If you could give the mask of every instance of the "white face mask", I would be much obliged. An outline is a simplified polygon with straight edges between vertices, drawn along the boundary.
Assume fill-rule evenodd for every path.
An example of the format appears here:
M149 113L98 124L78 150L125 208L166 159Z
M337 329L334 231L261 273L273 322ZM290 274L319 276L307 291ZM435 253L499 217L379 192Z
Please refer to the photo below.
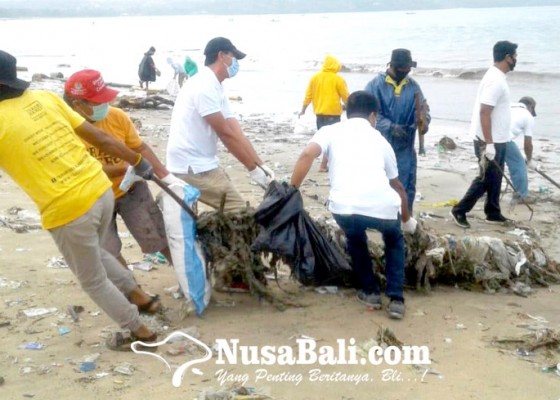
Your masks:
M232 57L232 62L230 66L227 66L227 64L225 64L227 68L228 77L231 78L233 78L238 73L240 68L238 60L234 57Z
M103 103L92 107L93 111L93 113L87 117L93 121L101 121L107 117L109 110L109 103Z

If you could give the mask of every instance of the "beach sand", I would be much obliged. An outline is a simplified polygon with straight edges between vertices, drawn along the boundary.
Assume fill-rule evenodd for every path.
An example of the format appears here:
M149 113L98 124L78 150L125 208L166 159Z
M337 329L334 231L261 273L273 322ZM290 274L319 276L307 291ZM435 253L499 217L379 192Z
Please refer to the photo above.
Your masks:
M206 389L218 390L230 386L230 382L220 382L214 373L224 367L230 378L247 379L245 386L253 387L275 399L424 399L443 398L464 399L558 399L560 376L541 372L545 361L528 362L491 346L491 338L526 334L532 332L523 327L535 322L535 317L542 317L541 323L552 329L560 328L559 286L541 288L525 299L509 293L492 294L436 285L430 294L406 291L407 313L403 321L389 320L384 311L371 311L356 301L354 290L341 289L335 294L320 294L312 289L301 287L286 276L280 276L280 286L297 293L303 307L281 311L247 294L216 293L204 316L182 316L182 299L174 299L165 289L177 285L173 270L162 264L150 272L136 271L135 276L146 291L161 294L167 310L166 332L194 327L204 342L211 345L217 338L236 339L247 345L296 345L295 339L303 335L315 338L318 345L336 345L336 340L354 338L359 345L375 337L380 326L390 328L399 340L409 345L428 345L432 362L431 373L424 375L425 369L408 366L269 366L217 365L212 361L197 366L204 374L199 377L188 370L179 389L172 386L171 378L175 368L192 358L188 354L168 355L164 346L159 351L172 365L172 372L158 358L110 351L104 345L103 335L117 327L83 292L68 269L47 267L48 260L60 255L47 232L40 230L20 234L0 226L0 344L0 375L4 380L0 387L0 398L5 399L33 398L38 399L195 399ZM516 238L506 232L513 229L484 224L481 201L469 216L473 228L466 233L448 219L449 208L436 204L461 198L476 172L472 146L466 136L466 125L435 120L426 139L428 155L419 159L418 188L422 199L415 204L415 214L432 213L434 217L421 219L427 228L441 235L448 234ZM242 124L263 160L274 169L278 178L289 179L295 161L312 134L303 132L293 133L293 120L280 121L271 115L244 116ZM530 175L530 189L538 199L531 222L523 204L509 210L510 192L502 200L505 215L516 220L519 227L532 227L540 236L540 242L552 258L559 259L559 191L533 171ZM133 110L128 113L142 122L141 132L145 141L164 159L170 110ZM323 205L328 192L328 177L318 171L318 160L302 189L306 206L312 216L328 214ZM264 191L251 183L243 167L222 149L221 161L246 199L256 207ZM4 173L0 171L0 216L15 206L35 212L34 204ZM373 381L366 383L312 381L311 369L319 369L324 373L369 374ZM558 167L549 160L560 143L537 141L535 152L551 176L558 176ZM435 143L445 134L457 141L460 148L439 158ZM129 237L123 240L126 246L124 253L129 262L141 261L143 256L134 240ZM85 357L98 352L95 371L81 372L79 368ZM22 311L37 307L57 309L44 317L28 318ZM65 312L68 305L82 305L85 310L76 324ZM47 346L41 350L19 349L20 344L38 342ZM115 367L133 365L131 375L114 372ZM302 124L312 125L311 115ZM395 375L383 371L394 367ZM62 335L59 328L67 328L69 332ZM301 373L301 383L294 382Z

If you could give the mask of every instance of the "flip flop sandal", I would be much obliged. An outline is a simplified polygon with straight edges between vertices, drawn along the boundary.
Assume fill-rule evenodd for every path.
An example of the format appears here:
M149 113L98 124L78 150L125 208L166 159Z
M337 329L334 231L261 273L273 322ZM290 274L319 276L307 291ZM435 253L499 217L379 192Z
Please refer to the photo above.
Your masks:
M131 344L137 341L141 341L145 343L155 342L157 339L157 333L152 334L149 338L140 338L133 335L129 333L120 332L116 332L106 341L106 345L111 351L132 352ZM153 352L157 350L157 347L149 347L140 345L136 345L136 350L148 351Z
M141 305L137 305L138 310L140 313L151 314L155 314L159 312L162 308L162 304L161 304L159 295L153 295L155 296L150 296L150 300L146 303ZM154 308L153 308L155 304L159 304L160 305Z

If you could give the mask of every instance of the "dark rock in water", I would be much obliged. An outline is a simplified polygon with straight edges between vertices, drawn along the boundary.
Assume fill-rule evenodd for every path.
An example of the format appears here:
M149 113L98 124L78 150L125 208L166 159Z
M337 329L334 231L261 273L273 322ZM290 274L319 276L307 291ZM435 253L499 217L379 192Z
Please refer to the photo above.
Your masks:
M63 79L64 77L64 75L60 72L54 72L50 73L50 78L55 79Z
M441 71L436 71L431 75L434 77L440 78L443 77L443 73L439 72Z
M16 71L21 72L27 72L28 70L28 68L24 66L17 66L16 69Z
M461 79L476 79L477 77L477 76L476 72L472 71L467 71L459 74L458 78Z
M50 79L49 76L46 75L41 73L34 73L32 77L32 81L41 81L45 79Z
M340 73L341 72L352 72L351 68L348 67L344 65L341 65Z
M457 147L456 143L450 138L446 136L445 136L440 139L439 144L440 145L446 150L455 150Z

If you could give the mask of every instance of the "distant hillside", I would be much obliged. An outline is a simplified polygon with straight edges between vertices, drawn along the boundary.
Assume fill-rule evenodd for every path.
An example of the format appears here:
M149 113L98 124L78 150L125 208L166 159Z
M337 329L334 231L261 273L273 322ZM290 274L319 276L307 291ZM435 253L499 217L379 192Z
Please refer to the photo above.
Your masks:
M144 0L140 2L135 0L0 0L0 18L57 17L66 17L136 15L173 15L196 14L223 14L227 15L244 14L320 13L401 10L441 9L448 8L472 8L559 5L560 0L534 0L530 2L518 0L394 0L390 1L376 0L347 0L343 1L335 0Z

